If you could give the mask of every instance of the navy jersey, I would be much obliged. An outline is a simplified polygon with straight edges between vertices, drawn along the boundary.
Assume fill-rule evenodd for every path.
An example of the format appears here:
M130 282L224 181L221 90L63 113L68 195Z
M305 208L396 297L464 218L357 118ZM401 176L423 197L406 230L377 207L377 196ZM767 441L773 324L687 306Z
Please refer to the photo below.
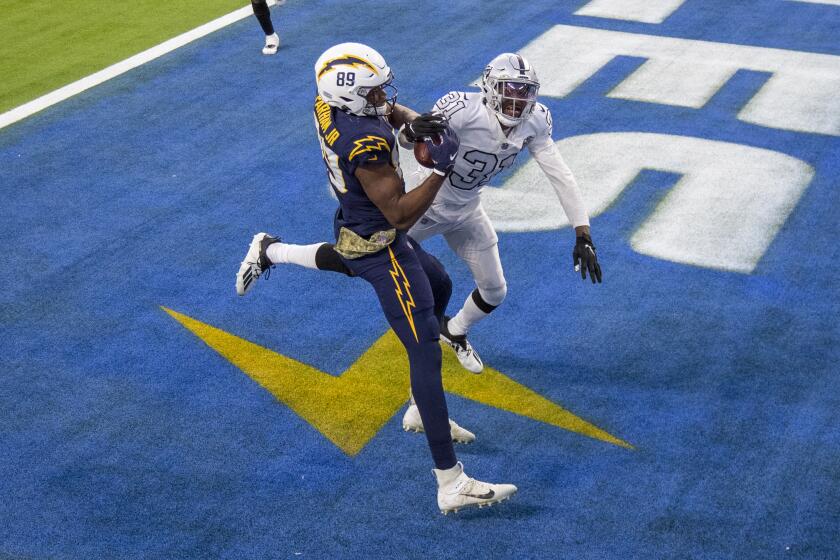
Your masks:
M336 232L341 227L345 227L365 238L376 232L394 229L382 213L367 196L355 175L355 171L360 165L375 164L389 164L400 174L398 149L393 128L385 117L371 117L351 115L328 105L318 96L315 101L314 112L316 126L329 181L340 203L340 209L336 216Z

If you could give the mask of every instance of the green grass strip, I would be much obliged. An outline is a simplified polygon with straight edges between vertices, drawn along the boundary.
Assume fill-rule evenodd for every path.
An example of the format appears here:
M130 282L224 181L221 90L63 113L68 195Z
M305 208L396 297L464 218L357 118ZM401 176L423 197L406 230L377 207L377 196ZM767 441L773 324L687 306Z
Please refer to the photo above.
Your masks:
M0 113L4 112L77 80L241 7L248 5L245 0L142 0L126 1L90 0L0 0L0 87ZM255 35L261 34L257 23L254 19Z

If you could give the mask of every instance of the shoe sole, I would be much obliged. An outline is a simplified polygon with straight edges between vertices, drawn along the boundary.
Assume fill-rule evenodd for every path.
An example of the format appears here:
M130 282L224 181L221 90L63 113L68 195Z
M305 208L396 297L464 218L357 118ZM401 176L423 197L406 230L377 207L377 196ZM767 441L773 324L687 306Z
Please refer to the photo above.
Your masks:
M420 428L412 427L408 425L403 425L403 430L406 432L421 433L425 433L424 429ZM469 440L453 438L453 442L456 443L463 444L467 445L473 442L475 440Z
M494 504L500 503L509 499L515 494L515 492L508 496L495 500L481 503L464 505L458 508L442 509L440 510L443 515L447 515L450 513L457 513L464 509L468 509L477 507L478 509L482 509L486 507L490 507Z

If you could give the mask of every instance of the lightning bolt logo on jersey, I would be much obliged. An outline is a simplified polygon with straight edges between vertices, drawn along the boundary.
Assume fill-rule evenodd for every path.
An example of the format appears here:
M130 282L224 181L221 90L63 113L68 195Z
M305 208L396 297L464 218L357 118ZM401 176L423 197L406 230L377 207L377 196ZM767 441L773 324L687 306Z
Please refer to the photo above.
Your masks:
M329 106L318 95L314 105L314 117L329 182L340 203L335 225L336 232L344 226L364 238L378 231L389 230L393 228L365 193L354 173L358 167L369 163L390 165L401 175L398 152L393 128L385 117L356 116Z
M366 160L370 162L379 160L377 152L384 151L389 151L390 147L387 141L382 137L371 135L369 135L353 141L354 148L349 154L348 159L352 161L354 158L363 153L369 152L373 152L375 153Z

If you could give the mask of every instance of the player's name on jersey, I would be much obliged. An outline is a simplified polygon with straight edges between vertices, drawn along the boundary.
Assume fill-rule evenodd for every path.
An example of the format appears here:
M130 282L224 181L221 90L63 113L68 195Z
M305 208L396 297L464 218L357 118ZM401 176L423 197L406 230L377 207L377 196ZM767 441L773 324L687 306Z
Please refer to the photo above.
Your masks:
M318 125L323 135L325 141L329 146L333 146L340 135L339 131L335 127L332 120L332 108L323 101L320 97L316 97L315 109Z

